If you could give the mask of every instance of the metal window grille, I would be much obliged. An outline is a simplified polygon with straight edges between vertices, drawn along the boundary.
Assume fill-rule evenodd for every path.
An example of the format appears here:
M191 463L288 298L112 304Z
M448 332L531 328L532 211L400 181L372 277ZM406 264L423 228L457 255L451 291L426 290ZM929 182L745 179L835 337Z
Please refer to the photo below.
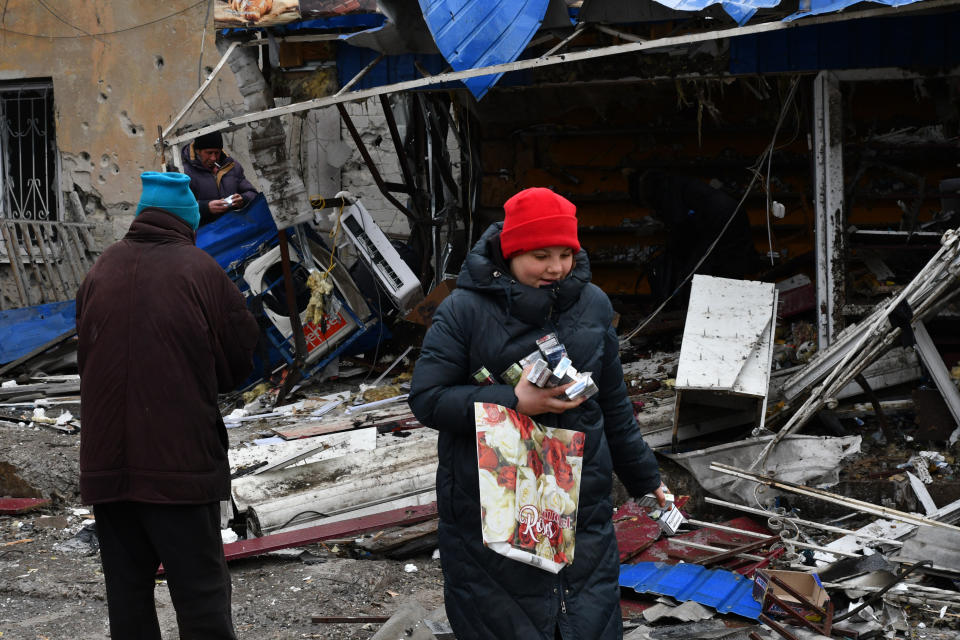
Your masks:
M0 218L30 221L52 221L58 219L60 191L58 187L58 157L54 127L53 91L50 82L39 82L12 85L0 83Z
M92 225L83 221L69 222L61 220L63 204L58 182L59 160L54 129L54 111L52 87L48 81L0 85L0 267L1 275L14 285L0 295L0 311L9 305L18 307L71 299L97 254L96 244L90 232Z

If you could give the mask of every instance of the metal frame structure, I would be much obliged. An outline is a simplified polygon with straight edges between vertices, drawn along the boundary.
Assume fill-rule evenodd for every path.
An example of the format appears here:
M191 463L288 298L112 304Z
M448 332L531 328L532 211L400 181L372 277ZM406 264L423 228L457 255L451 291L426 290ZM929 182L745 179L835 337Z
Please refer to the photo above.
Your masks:
M834 73L822 71L814 79L814 127L816 220L815 229L817 269L816 278L818 343L823 349L834 341L840 328L840 316L839 311L842 307L844 292L843 262L844 248L844 190L842 124L842 112L839 81Z

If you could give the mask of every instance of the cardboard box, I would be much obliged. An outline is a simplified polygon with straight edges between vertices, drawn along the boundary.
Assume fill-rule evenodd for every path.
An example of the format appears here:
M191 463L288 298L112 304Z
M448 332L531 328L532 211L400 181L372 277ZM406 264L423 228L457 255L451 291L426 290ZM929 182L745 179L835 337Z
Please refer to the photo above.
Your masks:
M789 617L787 613L767 597L771 593L786 604L797 605L795 609L806 619L812 622L822 622L822 615L803 604L780 587L770 582L770 576L775 576L801 594L812 603L824 610L830 598L822 585L818 575L799 571L793 571L758 569L755 574L753 592L754 599L761 603L765 612L774 617L781 618Z

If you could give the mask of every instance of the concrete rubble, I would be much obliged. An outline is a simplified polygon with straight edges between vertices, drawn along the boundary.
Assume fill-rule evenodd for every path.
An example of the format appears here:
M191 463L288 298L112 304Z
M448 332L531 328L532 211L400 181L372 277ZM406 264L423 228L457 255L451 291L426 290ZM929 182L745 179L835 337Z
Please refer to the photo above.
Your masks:
M656 453L679 514L668 525L615 481L613 519L621 562L621 606L627 640L826 638L960 638L960 372L953 334L936 324L956 323L960 238L953 210L897 231L939 242L904 278L870 248L859 254L865 268L847 281L839 238L895 231L822 227L844 205L843 154L832 148L830 106L842 104L835 75L821 71L810 92L820 108L798 165L816 158L816 212L814 272L801 259L740 279L690 272L656 311L625 294L616 299L623 373L639 428ZM404 241L378 224L371 199L341 186L311 197L285 142L303 134L308 110L286 97L275 104L257 48L221 41L222 63L235 71L247 113L201 125L212 131L258 121L250 152L265 189L250 205L199 230L196 243L218 262L257 310L263 336L255 371L240 389L219 398L230 447L231 497L223 506L223 547L233 577L235 617L241 636L453 640L444 609L435 483L438 433L419 424L406 402L419 347L436 307L456 287L457 256L469 248L473 224L494 214L473 206L481 182L501 194L515 169L485 166L474 153L469 111L432 92L381 100L374 136L355 128L368 106L347 110L342 95L380 59L325 99L338 113L359 155L348 168L370 175L384 209L407 223ZM6 244L23 240L26 253L5 249L20 307L0 315L0 637L108 637L95 518L78 500L78 452L83 426L72 301L67 299L100 251L84 218L71 225L0 221ZM896 183L872 187L871 197L893 200L915 224L923 200L924 178L876 162ZM591 256L599 271L627 260L635 294L636 266L653 274L658 249L640 244L600 246ZM583 229L586 234L667 234L664 225L648 216ZM161 132L160 151L177 151L196 130L176 127L189 105ZM169 591L157 593L163 632L174 634L176 622ZM915 144L916 137L905 130L872 136L870 144ZM399 130L427 129L415 163ZM767 166L765 190L787 183L769 173L775 139L750 172ZM559 167L534 167L549 179L576 186L582 179ZM29 251L31 238L69 256L61 263ZM709 92L696 88L698 139L704 112L713 113ZM641 48L645 39L601 25L596 30ZM520 155L514 147L500 155L547 156L549 144L539 139ZM837 279L864 296L840 307ZM260 55L282 73L273 34ZM919 183L916 203L897 199L903 181ZM551 126L519 128L510 140L544 135ZM440 82L417 62L417 88ZM671 105L692 105L679 79ZM305 122L265 121L274 108ZM379 169L367 146L397 162ZM291 39L280 44L328 45L329 32L319 42ZM955 143L940 130L926 144ZM771 89L764 80L747 90L761 96ZM872 161L862 160L849 196ZM602 201L600 190L584 197L589 206ZM634 196L620 192L609 199L622 205ZM767 202L769 212L785 213L782 202ZM809 214L805 194L789 194ZM616 160L616 181L629 172ZM532 57L514 70L534 70ZM784 258L770 244L767 259Z
M899 637L910 628L952 629L960 615L960 567L955 560L960 543L960 489L955 481L956 457L948 439L939 443L913 438L912 403L876 384L870 387L883 398L878 406L856 394L838 397L826 411L833 419L808 425L809 433L775 437L776 419L798 395L785 390L776 359L766 355L759 376L768 392L749 400L752 419L714 429L686 431L674 442L678 372L683 373L684 350L651 352L630 343L623 349L625 377L640 427L663 456L665 478L677 497L686 521L675 536L667 537L643 509L628 501L614 514L625 575L643 563L700 565L751 582L755 571L767 566L818 575L832 606L813 627L836 621L838 637ZM370 609L346 616L317 610L308 623L326 628L365 628L376 637L392 637L395 628L408 637L452 637L437 596L440 577L436 550L435 469L436 433L421 427L404 402L417 349L415 340L406 347L393 345L374 362L343 356L281 397L282 385L264 378L245 395L225 395L222 410L229 435L233 496L224 525L225 550L238 580L246 573L243 562L276 563L273 574L349 559L356 563L395 562L405 580L419 580L425 566L434 587L426 601L409 600L387 615ZM702 605L716 600L719 582L670 598L653 589L622 584L627 638L732 638L823 637L783 615L768 612L766 601L755 602L759 616L752 621ZM98 552L91 513L77 506L75 490L38 490L31 484L42 472L26 466L22 477L11 467L6 486L4 541L11 553L28 549L40 532L52 553L93 563ZM24 441L42 437L74 450L83 424L76 375L32 372L3 380L0 431ZM822 370L824 353L793 366L789 382ZM914 379L917 362L897 356L894 361ZM766 422L756 420L756 406L767 403ZM787 344L768 329L766 343ZM867 603L863 608L841 622L842 614ZM877 421L882 414L891 422L884 431ZM731 391L710 387L715 399ZM802 336L803 324L791 328Z

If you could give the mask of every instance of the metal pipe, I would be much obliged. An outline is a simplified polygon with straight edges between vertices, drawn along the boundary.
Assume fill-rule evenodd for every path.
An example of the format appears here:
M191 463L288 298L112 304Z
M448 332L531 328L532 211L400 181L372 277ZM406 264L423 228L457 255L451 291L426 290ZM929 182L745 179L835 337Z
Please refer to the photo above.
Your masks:
M341 96L358 82L384 58L385 54L381 54L372 61L359 72L338 91L334 95L334 97Z
M421 210L417 201L416 182L410 168L410 162L405 149L388 97L385 95L380 95L380 100L383 113L388 126L397 156L404 182L411 197L413 204L413 209L419 214Z
M868 538L881 543L900 547L903 543L897 540L879 537L865 536L854 531L803 519L782 515L765 510L746 506L709 497L704 498L707 503L738 510L756 515L768 517L777 517L792 523L859 538ZM734 529L730 529L732 531L741 532Z
M846 498L823 490L807 487L784 481L777 481L765 476L720 463L715 462L710 465L710 470L716 471L739 478L753 481L774 488L840 505L866 513L894 519L912 524L937 527L951 531L960 532L960 527L941 522L922 516L916 515L850 498Z
M845 557L861 557L856 554L833 550L820 546L795 540L789 540L784 543L789 544L796 547L819 551ZM716 528L730 532L749 536L766 535L744 530L739 530L734 528L688 519L689 523L708 528ZM679 542L679 539L672 539L672 542Z
M725 552L730 550L728 549L694 542L680 538L673 538L669 541L673 544L677 544L703 550L715 552ZM735 556L738 557L755 561L762 561L767 559L765 557L747 553L742 553Z
M288 243L285 231L280 231L278 235L281 258L281 264L284 280L285 294L297 359L301 362L307 357L307 348L294 288Z

